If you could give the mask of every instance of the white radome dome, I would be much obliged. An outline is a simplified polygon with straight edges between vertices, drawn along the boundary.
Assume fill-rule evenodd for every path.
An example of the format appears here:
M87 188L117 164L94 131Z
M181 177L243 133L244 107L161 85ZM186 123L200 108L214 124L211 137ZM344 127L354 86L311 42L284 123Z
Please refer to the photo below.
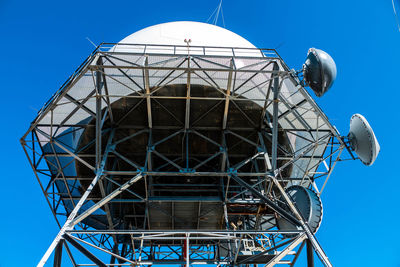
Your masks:
M136 44L151 45L149 50L146 52L160 53L164 52L168 53L172 52L166 48L162 49L159 46L156 50L155 45L186 46L188 44L184 41L191 39L190 46L194 47L198 46L211 47L247 48L255 49L256 47L244 38L228 30L215 25L205 23L188 21L178 21L159 24L145 28L134 33L121 40L118 44L110 50L114 52L138 52L143 49L143 47L124 45L122 44ZM239 53L244 53L250 56L261 56L261 53L257 50L240 50ZM226 55L227 51L223 52L220 48L218 52L209 50L208 51L213 54ZM196 49L192 48L193 52L196 53Z
M128 36L118 43L139 44L150 44L157 45L155 44L172 45L187 45L184 41L186 39L191 39L191 45L196 46L234 47L255 48L251 43L242 37L228 30L215 25L205 23L188 21L180 21L176 22L172 22L164 23L148 27L138 31Z

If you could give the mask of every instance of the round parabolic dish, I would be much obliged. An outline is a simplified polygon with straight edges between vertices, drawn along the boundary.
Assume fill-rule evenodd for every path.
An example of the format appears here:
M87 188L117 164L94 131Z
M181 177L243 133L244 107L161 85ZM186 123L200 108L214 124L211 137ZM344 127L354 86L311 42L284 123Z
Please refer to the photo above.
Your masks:
M312 232L315 233L318 229L320 225L322 220L323 212L322 203L319 197L315 192L310 189L297 185L287 187L286 192L292 200L305 221L307 222ZM283 231L288 231L301 230L301 226L297 226L297 227L283 218L278 218L277 221L278 228ZM285 209L290 212L290 207L284 206ZM283 196L280 200L284 201Z
M308 84L318 97L320 97L326 93L333 84L336 78L337 72L336 65L334 61L330 55L324 51L320 50L321 49L310 48L308 52L307 58L304 67L304 77Z
M356 153L364 165L372 165L376 159L378 154L380 150L380 146L372 129L367 120L360 114L354 114L350 121L350 128L349 137L352 148Z

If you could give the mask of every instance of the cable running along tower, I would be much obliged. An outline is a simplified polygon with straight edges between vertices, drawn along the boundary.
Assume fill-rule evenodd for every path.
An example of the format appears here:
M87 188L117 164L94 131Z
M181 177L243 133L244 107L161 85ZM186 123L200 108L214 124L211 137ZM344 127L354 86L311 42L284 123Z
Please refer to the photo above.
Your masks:
M302 250L306 245L309 266L313 266L314 252L325 266L332 265L315 236L324 215L320 197L337 162L344 158L360 158L365 165L372 165L379 151L379 145L371 128L363 116L357 114L352 117L349 136L341 136L304 87L309 86L317 96L322 96L331 86L336 76L336 64L326 52L311 48L301 72L290 70L274 49L257 49L242 37L215 25L193 22L172 22L149 27L127 37L118 43L101 43L42 108L21 140L24 149L60 230L37 266L58 266L69 257L72 266L84 266L183 265L209 264L218 266L260 264L267 266L286 264L293 266ZM86 262L77 262L84 257Z

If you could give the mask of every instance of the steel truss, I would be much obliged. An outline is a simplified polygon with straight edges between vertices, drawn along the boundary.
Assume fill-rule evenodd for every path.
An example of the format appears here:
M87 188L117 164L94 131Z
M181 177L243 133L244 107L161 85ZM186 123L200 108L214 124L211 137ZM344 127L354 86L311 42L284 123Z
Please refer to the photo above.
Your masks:
M22 146L60 229L59 233L38 265L42 267L54 252L54 266L60 266L63 250L69 256L72 266L83 266L75 260L73 251L78 251L91 261L84 266L124 266L170 264L187 266L197 264L230 265L263 264L267 266L278 264L294 265L304 245L310 244L324 265L331 266L325 253L292 201L285 192L285 188L293 184L306 186L321 194L346 145L329 121L274 50L258 50L264 55L258 58L235 55L235 48L231 48L231 56L206 55L207 47L164 47L174 51L164 54L152 51L150 46L133 46L142 52L114 52L108 50L109 44L101 44L42 109L21 140ZM130 226L115 220L115 205L129 205L143 208L143 212L131 213ZM182 203L195 203L195 221L187 222L178 213ZM122 123L141 107L145 107L145 121L144 125ZM283 217L299 227L297 231L284 231L277 229L276 217ZM127 155L122 151L127 142L145 142L143 151ZM186 85L184 95L157 94L175 83ZM182 144L180 158L174 153L168 154L164 148L177 137ZM245 109L245 103L259 103L261 114L258 122ZM183 197L163 193L166 187L185 192L216 192ZM194 93L199 80L214 90L215 94L202 96ZM208 146L207 153L191 154L191 139ZM163 102L167 101L183 101L184 111L181 116ZM222 117L217 126L198 123L210 118L220 108ZM156 107L168 115L171 123L159 124L154 114ZM132 101L123 114L118 115L113 105L117 101ZM218 229L203 229L204 221L217 214ZM229 125L233 110L249 123L241 125ZM78 145L73 145L64 140L77 136L81 139L85 134L94 138ZM154 219L170 219L167 229L154 229ZM183 181L175 184L155 182L160 177L179 177ZM210 102L203 114L194 114L197 101ZM212 178L212 184L198 183L188 186L197 177ZM79 97L71 91L79 85L87 91ZM282 92L286 81L296 90L290 92ZM239 150L235 155L235 148L245 144L249 151ZM244 67L236 67L238 60L249 61ZM220 133L219 140L210 136L211 130ZM283 143L283 139L298 140L289 146ZM82 85L82 79L91 78L91 85ZM262 96L248 93L257 90L265 90ZM112 89L118 86L131 93L125 93ZM191 225L189 229L175 229L185 224ZM309 119L310 114L315 117L313 125ZM63 106L68 111L60 116ZM123 164L126 168L118 169L118 164ZM146 188L140 191L138 184ZM168 129L168 134L159 135Z

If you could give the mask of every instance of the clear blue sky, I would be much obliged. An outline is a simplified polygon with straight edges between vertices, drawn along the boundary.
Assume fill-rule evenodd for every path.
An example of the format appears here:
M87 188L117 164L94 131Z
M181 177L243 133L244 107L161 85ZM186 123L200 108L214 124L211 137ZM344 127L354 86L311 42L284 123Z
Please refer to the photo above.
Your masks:
M399 165L400 97L400 37L390 0L360 1L338 1L261 0L253 1L225 0L223 7L226 27L244 37L259 47L276 48L290 68L300 69L309 47L315 47L327 51L335 59L339 74L333 88L317 102L343 135L347 134L350 116L354 113L363 113L373 127L381 145L381 153L373 167L365 167L359 162L344 162L338 164L323 195L324 217L317 237L335 266L400 266L399 226L400 212L398 203L400 179L397 169ZM0 134L3 150L1 156L0 231L0 266L34 266L45 251L58 230L48 206L19 143L19 139L24 133L40 108L93 49L86 36L98 45L102 41L117 42L126 36L144 27L168 21L189 20L205 22L217 5L218 0L183 1L19 1L0 0L0 69L1 111L3 123Z

